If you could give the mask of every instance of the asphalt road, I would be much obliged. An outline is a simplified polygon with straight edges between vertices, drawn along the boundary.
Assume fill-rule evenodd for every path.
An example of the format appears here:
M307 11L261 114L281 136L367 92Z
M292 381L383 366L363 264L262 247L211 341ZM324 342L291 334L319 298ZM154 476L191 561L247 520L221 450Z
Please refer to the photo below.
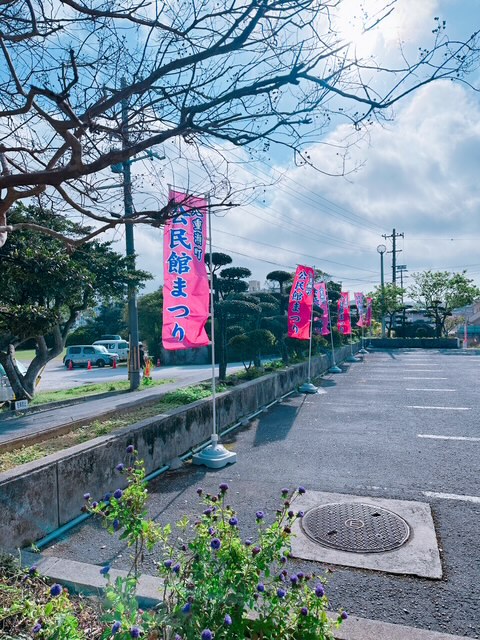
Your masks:
M261 415L226 441L237 453L237 464L215 471L188 465L157 478L150 485L150 514L162 523L174 522L186 513L193 517L200 509L195 491L198 486L215 491L220 482L230 483L231 503L237 509L239 522L246 537L254 532L256 510L263 508L272 519L279 502L281 487L303 485L309 490L423 502L431 505L444 573L443 579L435 580L294 560L293 570L329 572L327 592L334 608L342 606L352 615L472 637L480 638L480 473L480 417L478 381L480 360L457 352L444 353L415 350L409 351L371 353L360 363L352 364L341 375L325 377L320 387L327 393L314 395L295 395ZM95 564L111 561L115 568L128 568L129 550L89 519L64 539L60 539L45 553ZM145 571L154 573L154 553L146 558Z
M58 360L53 360L46 365L36 392L63 390L94 383L103 383L126 380L128 379L128 372L126 363L119 364L117 368L107 367L102 368L94 367L89 371L85 367L69 370ZM211 371L211 365L184 365L182 366L168 366L152 367L151 374L154 379L181 379L186 375L197 372L201 373L201 379L207 377ZM23 363L28 366L28 362Z

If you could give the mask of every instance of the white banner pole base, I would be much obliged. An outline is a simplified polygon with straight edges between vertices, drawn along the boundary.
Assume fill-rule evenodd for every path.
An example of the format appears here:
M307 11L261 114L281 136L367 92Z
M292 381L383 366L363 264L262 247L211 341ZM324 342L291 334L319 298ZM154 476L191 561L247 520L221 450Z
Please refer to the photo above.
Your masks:
M204 465L210 468L217 469L236 462L236 453L229 451L222 445L218 443L218 434L212 434L211 439L211 443L198 453L193 455L192 460L193 464L200 465Z

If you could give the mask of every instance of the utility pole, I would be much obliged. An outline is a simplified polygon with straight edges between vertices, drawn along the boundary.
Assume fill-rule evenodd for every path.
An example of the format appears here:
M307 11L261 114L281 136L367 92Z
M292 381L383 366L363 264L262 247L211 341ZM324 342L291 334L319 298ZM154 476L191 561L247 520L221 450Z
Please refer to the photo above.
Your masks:
M397 270L396 265L396 254L402 251L401 249L396 249L396 237L400 237L404 238L404 233L397 233L394 228L392 234L390 235L383 234L382 237L385 239L392 238L392 251L386 253L392 253L392 283L396 285L396 274Z
M128 375L130 382L130 390L135 390L139 388L140 384L140 369L141 365L140 361L136 288L134 284L129 281L128 288L128 311L129 339L130 347L128 365ZM133 208L131 173L131 162L128 158L122 164L123 181L124 215L125 219L132 218L134 213ZM132 271L135 269L134 227L133 223L125 223L126 253L128 260L128 269ZM122 147L125 151L129 146L128 105L128 99L123 99L121 104L122 124ZM122 77L121 86L123 89L126 85L126 80Z

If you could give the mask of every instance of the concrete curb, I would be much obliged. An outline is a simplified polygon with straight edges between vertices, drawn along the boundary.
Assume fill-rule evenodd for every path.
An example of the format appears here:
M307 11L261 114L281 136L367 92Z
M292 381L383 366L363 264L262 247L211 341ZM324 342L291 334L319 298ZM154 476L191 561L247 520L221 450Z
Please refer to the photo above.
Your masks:
M36 566L39 573L46 577L59 582L75 592L90 594L99 594L106 584L106 580L100 573L101 566L57 558L52 556L46 557L28 552L22 552L22 564L27 567ZM452 635L418 628L350 616L335 633L335 640L474 640L465 636ZM163 581L159 578L145 574L140 576L137 591L137 598L141 607L147 608L155 606L160 600L159 595L163 589ZM110 574L112 583L117 576L125 577L128 572L111 569ZM333 613L328 615L334 621L338 617Z

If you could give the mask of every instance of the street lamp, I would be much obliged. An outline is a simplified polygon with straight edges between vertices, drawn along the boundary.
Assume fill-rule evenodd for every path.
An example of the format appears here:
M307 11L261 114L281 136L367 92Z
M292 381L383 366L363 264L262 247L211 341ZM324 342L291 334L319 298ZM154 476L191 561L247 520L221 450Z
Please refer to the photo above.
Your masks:
M381 318L382 334L382 338L385 338L385 319L384 315L385 311L384 281L384 255L386 251L386 246L382 244L377 246L377 251L380 255L381 279Z

